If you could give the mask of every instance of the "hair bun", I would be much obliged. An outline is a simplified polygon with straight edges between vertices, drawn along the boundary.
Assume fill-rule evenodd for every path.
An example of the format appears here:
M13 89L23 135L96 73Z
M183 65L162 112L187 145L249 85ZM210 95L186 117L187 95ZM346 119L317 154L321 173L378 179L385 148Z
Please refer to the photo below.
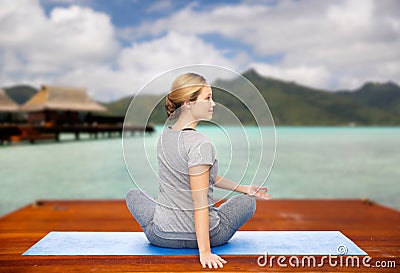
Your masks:
M173 117L174 115L172 114L176 111L176 107L175 103L172 102L168 94L166 97L166 99L165 106L168 117L174 118Z

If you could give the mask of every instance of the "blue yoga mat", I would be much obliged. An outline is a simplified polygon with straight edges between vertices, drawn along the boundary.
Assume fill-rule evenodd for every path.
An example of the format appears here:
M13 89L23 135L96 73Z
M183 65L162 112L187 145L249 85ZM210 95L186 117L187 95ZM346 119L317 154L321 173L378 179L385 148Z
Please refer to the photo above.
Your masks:
M232 255L251 256L268 254L269 255L348 255L352 256L359 255L368 255L364 251L339 231L237 231L229 242L221 246L212 248L213 253L221 255ZM198 249L175 249L158 247L150 244L145 236L143 232L51 232L23 254L30 256L80 256L93 255L112 256L116 255L141 256L169 256L198 255Z

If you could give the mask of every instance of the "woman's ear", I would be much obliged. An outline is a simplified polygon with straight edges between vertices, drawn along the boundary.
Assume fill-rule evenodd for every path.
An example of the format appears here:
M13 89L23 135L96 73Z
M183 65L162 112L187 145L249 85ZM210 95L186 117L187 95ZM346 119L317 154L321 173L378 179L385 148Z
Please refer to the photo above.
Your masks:
M189 101L185 101L184 104L185 107L189 110L190 110L191 106Z

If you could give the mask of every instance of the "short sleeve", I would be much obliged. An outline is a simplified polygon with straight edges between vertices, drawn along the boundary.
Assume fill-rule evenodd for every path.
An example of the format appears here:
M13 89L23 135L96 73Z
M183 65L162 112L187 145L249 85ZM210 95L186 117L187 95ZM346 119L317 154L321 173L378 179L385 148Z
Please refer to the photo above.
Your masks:
M188 158L188 167L191 167L199 165L213 165L216 158L216 153L215 148L211 142L206 140L205 140L193 146L189 149Z

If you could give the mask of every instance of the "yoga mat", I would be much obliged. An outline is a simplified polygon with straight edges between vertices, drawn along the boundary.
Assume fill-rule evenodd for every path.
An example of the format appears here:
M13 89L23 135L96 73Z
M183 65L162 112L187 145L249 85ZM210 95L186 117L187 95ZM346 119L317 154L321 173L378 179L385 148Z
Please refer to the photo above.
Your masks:
M346 255L351 256L367 254L339 231L238 231L227 244L212 248L212 252L219 255L232 255L251 256L268 254L269 255L296 255L300 256L305 255ZM143 232L50 232L22 255L31 256L80 256L93 255L112 256L116 255L141 256L167 256L198 255L198 249L175 249L158 247L150 244L145 236Z

